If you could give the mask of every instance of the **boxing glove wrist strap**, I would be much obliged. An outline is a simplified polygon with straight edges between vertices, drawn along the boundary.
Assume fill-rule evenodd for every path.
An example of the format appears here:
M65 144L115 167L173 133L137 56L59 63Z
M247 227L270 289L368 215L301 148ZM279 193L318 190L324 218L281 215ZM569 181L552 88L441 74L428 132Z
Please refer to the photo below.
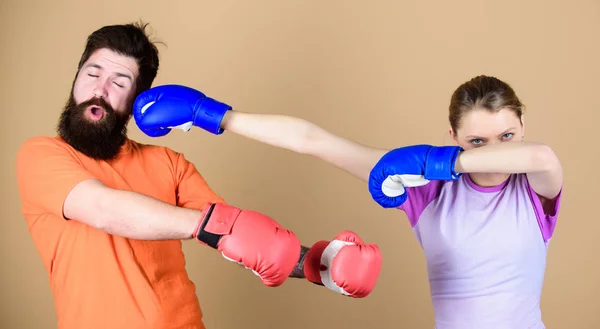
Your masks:
M321 278L321 257L326 248L329 244L329 241L322 240L315 243L307 252L304 261L303 267L305 278L309 281L315 284L323 286L324 285Z
M458 178L462 175L455 172L454 168L458 155L464 150L460 147L456 146L439 146L437 147L431 147L427 154L426 158L424 178L430 180L453 180Z
M222 236L222 235L212 233L205 231L205 228L208 223L216 205L214 204L210 204L209 207L203 210L203 219L199 223L198 227L194 231L194 238L199 241L215 249L217 249L218 244Z
M199 109L195 111L195 115L193 119L193 125L201 128L216 135L222 134L225 131L220 126L226 112L232 109L229 105L208 97L203 99L199 105Z
M195 232L193 237L200 242L217 249L222 237L226 235L230 235L235 224L242 210L236 207L222 203L207 203L202 211L203 217L198 224L194 231Z

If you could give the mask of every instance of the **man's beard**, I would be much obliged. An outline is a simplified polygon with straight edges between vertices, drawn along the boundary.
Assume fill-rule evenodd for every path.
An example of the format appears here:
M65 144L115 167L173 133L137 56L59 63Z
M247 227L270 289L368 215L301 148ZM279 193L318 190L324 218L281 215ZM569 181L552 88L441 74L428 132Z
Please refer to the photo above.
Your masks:
M129 113L121 113L116 111L102 98L93 98L77 105L72 93L60 117L57 129L60 136L69 144L77 150L89 157L98 160L111 160L117 157L121 147L126 142L127 136L127 125L129 118ZM96 121L91 120L86 114L87 108L92 105L100 106L104 112L103 117Z

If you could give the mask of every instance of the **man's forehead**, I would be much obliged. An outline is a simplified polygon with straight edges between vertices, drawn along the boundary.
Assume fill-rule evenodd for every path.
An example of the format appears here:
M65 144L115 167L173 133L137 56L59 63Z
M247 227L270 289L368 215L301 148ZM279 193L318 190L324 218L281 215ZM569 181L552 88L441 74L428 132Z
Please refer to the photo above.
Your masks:
M92 67L114 71L125 71L135 77L137 77L139 70L137 62L134 57L125 56L111 50L103 48L104 49L99 49L92 53L84 65L84 67Z

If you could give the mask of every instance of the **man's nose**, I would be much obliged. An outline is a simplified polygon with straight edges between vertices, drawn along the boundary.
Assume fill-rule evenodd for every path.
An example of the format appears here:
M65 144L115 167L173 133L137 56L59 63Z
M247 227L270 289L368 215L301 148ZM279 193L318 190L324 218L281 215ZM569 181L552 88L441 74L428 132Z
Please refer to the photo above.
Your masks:
M94 87L93 92L94 96L98 98L106 98L107 96L107 81L104 79L98 79Z

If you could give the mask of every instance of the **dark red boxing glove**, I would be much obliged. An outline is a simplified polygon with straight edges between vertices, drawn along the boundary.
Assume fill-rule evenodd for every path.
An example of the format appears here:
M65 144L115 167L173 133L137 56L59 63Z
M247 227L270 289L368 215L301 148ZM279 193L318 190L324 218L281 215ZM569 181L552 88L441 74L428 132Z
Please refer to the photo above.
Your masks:
M299 260L301 247L300 241L294 233L285 229L271 218L255 211L243 210L223 203L209 204L203 209L203 216L194 232L193 237L202 243L217 249L224 258L242 265L251 270L258 275L266 286L275 287L281 285L289 276Z
M376 244L365 244L358 235L351 231L346 230L337 235L332 241L319 241L312 246L305 256L304 265L304 273L308 281L318 284L323 285L332 290L347 296L358 298L367 297L373 290L380 272L382 261L381 251Z

